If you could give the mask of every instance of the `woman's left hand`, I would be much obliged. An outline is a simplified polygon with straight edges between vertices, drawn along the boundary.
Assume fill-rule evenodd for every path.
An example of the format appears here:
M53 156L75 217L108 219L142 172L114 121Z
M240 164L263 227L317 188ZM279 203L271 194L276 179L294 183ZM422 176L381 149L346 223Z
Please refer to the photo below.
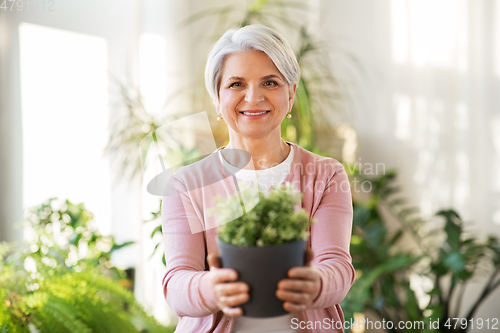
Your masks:
M276 297L284 301L283 307L286 311L294 313L308 309L313 303L319 295L321 288L321 280L319 271L311 264L313 256L313 251L310 249L306 249L305 258L306 265L303 267L293 267L288 272L289 279L283 279L278 284L278 289L276 292Z

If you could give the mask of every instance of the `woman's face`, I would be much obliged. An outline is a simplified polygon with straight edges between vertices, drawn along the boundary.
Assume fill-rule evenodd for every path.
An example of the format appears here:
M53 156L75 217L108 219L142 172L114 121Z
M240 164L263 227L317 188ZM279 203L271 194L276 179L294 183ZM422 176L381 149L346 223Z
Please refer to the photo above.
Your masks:
M251 138L263 138L275 131L280 135L280 125L287 113L292 108L296 86L290 87L270 58L262 51L252 51L241 53L234 53L228 56L224 62L219 93L219 100L216 104L217 113L221 114L230 129L231 134Z

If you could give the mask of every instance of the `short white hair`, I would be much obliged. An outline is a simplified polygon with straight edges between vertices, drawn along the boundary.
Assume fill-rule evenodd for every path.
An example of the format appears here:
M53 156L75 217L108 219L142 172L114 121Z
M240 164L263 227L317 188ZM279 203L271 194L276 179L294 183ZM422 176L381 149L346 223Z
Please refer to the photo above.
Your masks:
M264 52L273 62L290 86L297 84L300 78L300 69L293 50L284 38L274 30L265 26L257 24L253 24L237 29L231 29L225 32L221 38L214 45L209 54L205 70L205 85L210 95L214 101L218 101L223 67L225 58L231 54L251 51L256 50Z

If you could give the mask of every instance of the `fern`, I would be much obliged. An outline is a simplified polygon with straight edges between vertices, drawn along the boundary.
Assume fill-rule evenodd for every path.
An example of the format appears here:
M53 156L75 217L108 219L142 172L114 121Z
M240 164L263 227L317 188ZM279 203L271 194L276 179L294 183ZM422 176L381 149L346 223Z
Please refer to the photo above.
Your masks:
M8 264L0 257L0 298L5 301L0 302L0 332L7 333L31 333L30 325L41 333L108 333L173 332L173 328L167 328L161 325L151 316L145 312L132 293L113 280L100 274L97 269L90 269L86 272L64 271L59 274L49 274L45 272L36 278L24 271L20 262Z
M37 299L37 305L42 304L42 306L36 310L38 310L37 315L49 318L50 327L41 327L41 331L48 331L51 329L58 328L61 332L84 333L93 333L78 317L78 313L71 304L69 304L63 299L56 297L45 292L39 292L29 295Z
M24 226L33 239L25 241L24 248L14 249L14 244L0 243L0 333L108 333L173 332L173 328L167 328L161 325L139 305L133 294L118 282L125 277L125 273L112 266L109 261L112 252L131 243L116 244L112 238L106 238L98 233L93 222L92 214L86 210L83 204L75 205L66 200L60 208L53 199L27 211ZM81 246L88 246L87 256L76 259L70 254ZM61 234L65 240L55 237L54 228L67 231Z

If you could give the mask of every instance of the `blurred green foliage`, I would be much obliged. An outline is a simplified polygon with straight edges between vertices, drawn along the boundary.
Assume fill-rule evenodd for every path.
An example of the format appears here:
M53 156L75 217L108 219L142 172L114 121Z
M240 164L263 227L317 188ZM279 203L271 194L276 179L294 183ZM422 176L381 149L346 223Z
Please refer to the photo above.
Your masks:
M116 244L113 237L102 236L97 230L93 216L82 204L73 204L67 200L63 201L53 198L36 207L27 210L23 224L27 240L22 244L0 243L0 325L0 333L62 332L66 333L85 332L173 332L173 328L165 328L149 315L135 299L133 293L127 289L131 283L125 277L124 272L111 265L110 260L111 253L132 243Z
M92 213L86 209L83 203L74 204L66 200L60 200L56 198L50 198L39 206L25 210L23 225L25 244L28 250L23 255L25 260L32 261L37 270L51 271L74 270L78 272L91 267L96 267L106 274L114 274L118 277L123 273L112 265L110 261L113 252L132 244L134 242L128 242L117 244L113 237L103 235L99 232Z
M357 277L353 286L346 298L341 304L346 318L353 318L355 313L371 313L382 319L396 323L403 321L423 321L425 328L419 329L389 329L388 332L466 332L469 328L458 325L455 330L453 318L473 318L480 305L500 284L500 244L498 238L491 236L483 240L466 232L464 223L455 210L441 210L435 215L445 221L442 227L434 225L435 221L427 221L420 218L418 209L405 204L406 200L401 197L399 188L394 183L397 172L391 171L375 179L370 180L359 172L355 167L347 167L346 170L352 170L350 177L362 181L368 181L373 185L372 190L364 198L353 193L354 214L351 244L351 253ZM488 276L487 282L479 296L467 304L468 308L465 316L461 317L460 306L463 301L463 292L466 285L473 277ZM398 225L390 231L387 225L387 217L381 214L382 205L387 208ZM411 282L412 276L421 282L426 281L429 287L425 290L420 290L414 287ZM431 329L428 324L431 317L434 322L439 318L440 329ZM402 250L407 247L408 240L412 240L415 248ZM409 237L402 241L403 236Z

